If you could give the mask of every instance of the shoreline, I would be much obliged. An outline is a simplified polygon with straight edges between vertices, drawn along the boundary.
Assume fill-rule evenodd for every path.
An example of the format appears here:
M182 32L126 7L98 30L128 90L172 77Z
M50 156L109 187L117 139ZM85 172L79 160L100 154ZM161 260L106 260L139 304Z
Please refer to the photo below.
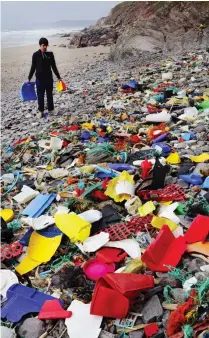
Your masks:
M54 75L54 97L55 113L46 120L40 118L37 105L37 101L22 102L20 98L20 89L23 82L27 81L31 64L32 54L40 47L35 45L7 48L1 51L2 60L1 87L1 138L2 146L6 144L12 144L14 141L30 135L35 135L48 126L54 121L63 120L63 126L65 122L65 116L73 116L75 112L79 112L81 116L90 110L95 110L95 103L90 96L83 95L83 91L92 87L91 82L95 80L100 81L107 76L111 68L108 59L110 48L103 46L71 49L67 48L57 47L66 40L62 38L51 43L51 48L54 53L57 67L63 80L72 91L68 91L63 93L57 93L55 88L57 80ZM60 113L65 115L62 117L58 114ZM32 81L36 80L34 75Z

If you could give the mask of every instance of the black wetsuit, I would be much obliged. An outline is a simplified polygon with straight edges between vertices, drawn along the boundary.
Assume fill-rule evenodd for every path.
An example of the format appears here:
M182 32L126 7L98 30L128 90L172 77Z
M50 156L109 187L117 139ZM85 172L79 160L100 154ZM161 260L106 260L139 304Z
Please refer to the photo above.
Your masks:
M47 96L48 110L50 111L54 110L53 95L53 82L52 69L58 79L61 79L58 71L56 65L54 55L52 52L43 52L39 50L33 54L32 59L32 64L28 78L29 82L33 76L33 75L35 71L36 79L37 90L38 100L38 107L40 112L44 112L44 100L45 90Z

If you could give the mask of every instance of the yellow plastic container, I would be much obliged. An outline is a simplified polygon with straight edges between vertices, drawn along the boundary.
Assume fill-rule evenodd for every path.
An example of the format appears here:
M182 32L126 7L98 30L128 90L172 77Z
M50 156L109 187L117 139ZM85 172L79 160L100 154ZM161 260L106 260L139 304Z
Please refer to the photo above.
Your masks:
M72 243L79 242L83 242L90 234L91 224L81 218L75 214L58 214L54 216L56 226L67 236L69 237Z
M34 231L31 236L28 248L27 253L22 262L15 268L18 273L22 275L32 270L39 265L43 263L45 263L49 261L55 253L61 242L62 235L61 235L51 238L46 237L41 235Z

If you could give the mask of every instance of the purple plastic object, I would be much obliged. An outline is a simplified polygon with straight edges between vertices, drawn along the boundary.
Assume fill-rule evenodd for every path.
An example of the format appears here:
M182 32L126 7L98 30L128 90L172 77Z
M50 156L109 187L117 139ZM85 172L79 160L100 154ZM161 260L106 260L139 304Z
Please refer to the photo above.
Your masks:
M29 241L32 234L34 230L31 228L29 228L19 241L23 246L27 246L29 245Z
M102 179L108 178L112 178L114 176L110 173L106 173L98 172L95 174L95 177Z
M126 170L124 171L134 170L133 166L129 165L130 164L118 163L114 163L112 164L108 164L109 168L114 170L121 171Z
M86 130L87 131L83 131L80 137L81 139L85 140L89 140L90 138L90 132Z
M107 273L116 271L115 270L115 264L113 263L104 263L100 262L97 258L94 258L90 259L84 264L83 269L84 272L88 278L88 279L96 281L100 278L106 275Z
M99 137L97 141L99 142L97 143L104 143L109 141L109 138L108 137L104 137L103 139L103 137Z
M54 300L58 298L56 298L38 291L35 289L19 284L13 284L8 290L6 295L7 299L7 303L2 307L1 312L1 318L5 318L9 321L13 323L19 322L23 316L29 313L40 312L41 309L46 300ZM59 300L60 304L63 305L64 303Z
M159 136L155 139L154 138L153 143L155 143L159 142L163 140L167 137L168 134L166 133L164 134L163 134Z

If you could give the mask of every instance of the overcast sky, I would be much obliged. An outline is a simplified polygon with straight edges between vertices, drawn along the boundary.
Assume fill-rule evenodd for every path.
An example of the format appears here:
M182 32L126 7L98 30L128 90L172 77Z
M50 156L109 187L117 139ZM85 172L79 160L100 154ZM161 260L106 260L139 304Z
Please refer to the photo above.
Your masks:
M107 16L111 8L113 8L119 1L39 1L18 1L12 2L14 1L2 2L1 0L1 22L2 30L8 29L37 28L40 24L40 28L44 28L44 23L47 24L62 20L96 20L103 16Z

